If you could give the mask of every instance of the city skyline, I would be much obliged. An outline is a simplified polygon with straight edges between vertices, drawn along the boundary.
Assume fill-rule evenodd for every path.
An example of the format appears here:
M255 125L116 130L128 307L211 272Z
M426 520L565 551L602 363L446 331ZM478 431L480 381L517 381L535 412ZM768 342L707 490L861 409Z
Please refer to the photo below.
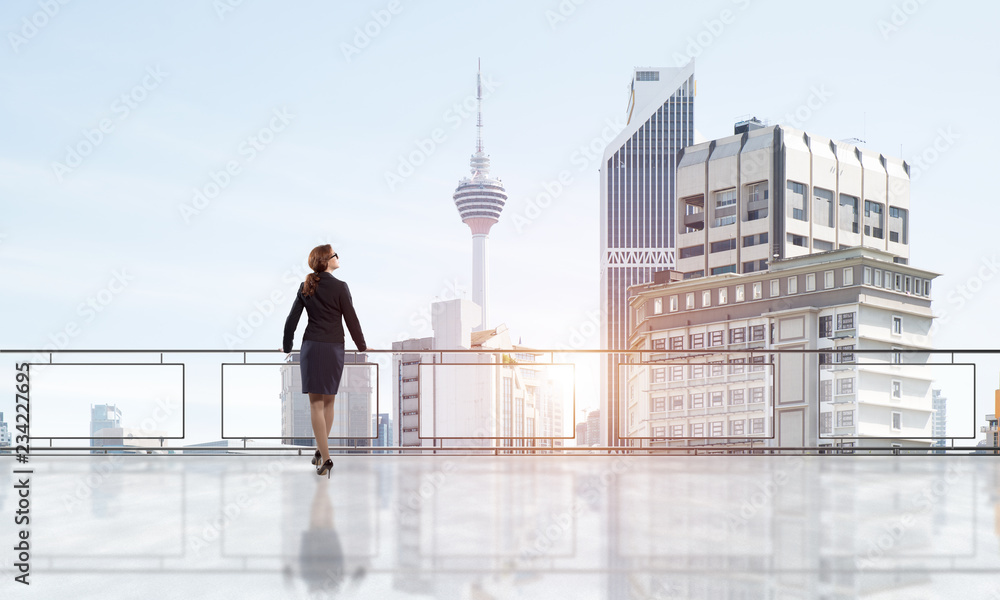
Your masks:
M470 296L468 234L448 198L474 135L475 98L468 81L477 57L484 57L483 95L490 108L489 148L510 195L503 218L493 230L492 321L517 326L513 336L534 347L598 347L597 331L599 162L605 146L625 124L631 75L641 65L675 66L695 57L700 85L695 128L705 140L730 135L734 121L748 113L836 139L862 137L870 150L899 156L913 165L912 263L943 274L934 290L937 347L986 347L999 326L984 317L996 271L987 228L997 208L978 202L976 220L931 208L954 197L978 198L979 174L963 167L990 150L976 128L998 83L997 76L957 57L995 56L982 19L967 24L966 15L929 5L893 25L893 4L847 4L850 18L803 7L807 19L822 20L832 35L856 35L863 44L824 51L783 11L736 1L713 7L672 7L668 22L638 22L612 7L588 3L563 16L556 5L406 7L361 48L357 36L385 7L376 3L341 10L313 6L282 10L246 5L221 17L209 8L133 9L138 20L193 23L180 38L169 28L140 38L99 9L67 7L36 35L3 54L5 82L25 92L1 98L11 131L1 142L8 217L0 227L0 273L16 293L4 296L4 347L127 348L277 348L282 320L304 271L309 248L328 241L337 248L366 333L375 348L388 348L393 340L429 335L429 301ZM192 369L191 434L214 440L197 422L217 411L216 369ZM507 28L480 36L460 27L448 49L424 42L443 31L444 16L468 24L487 18ZM926 72L936 69L975 86L946 105ZM0 24L13 33L39 8L29 2L14 4ZM266 34L293 24L307 29L294 44L283 45ZM631 31L601 49L579 41L616 28ZM77 51L87 30L87 47L108 60L100 67ZM336 41L320 50L309 34L326 29ZM785 28L781 40L759 35L763 26ZM511 32L527 40L522 50L508 50ZM405 47L421 47L417 56L400 55ZM87 156L74 157L69 148L88 148ZM645 9L659 15L665 10L652 2ZM937 39L948 53L923 42ZM406 88L430 92L404 97ZM582 406L597 407L595 394Z

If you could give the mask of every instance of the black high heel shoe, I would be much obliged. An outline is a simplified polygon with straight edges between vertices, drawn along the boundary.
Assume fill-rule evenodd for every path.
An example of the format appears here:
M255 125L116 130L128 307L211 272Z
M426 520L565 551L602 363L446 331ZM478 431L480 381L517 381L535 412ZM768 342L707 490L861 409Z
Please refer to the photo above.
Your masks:
M315 453L314 457L312 459L311 464L315 466L319 466L321 461L321 454L319 450L318 449Z
M332 459L327 459L322 465L317 468L317 475L320 476L326 475L329 479L332 471L333 463Z

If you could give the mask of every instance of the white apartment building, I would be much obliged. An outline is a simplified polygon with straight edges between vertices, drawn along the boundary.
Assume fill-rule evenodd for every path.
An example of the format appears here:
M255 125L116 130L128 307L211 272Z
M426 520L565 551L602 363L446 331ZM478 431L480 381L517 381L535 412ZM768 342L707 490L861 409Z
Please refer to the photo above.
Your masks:
M330 444L338 446L369 446L371 440L363 438L374 437L371 428L371 416L374 410L373 380L374 368L367 364L367 354L347 352L345 356L345 365L334 406L334 420L330 434ZM290 354L288 360L289 364L281 366L281 432L283 444L312 447L316 445L311 423L309 396L302 393L301 373L298 366L299 352Z
M426 446L531 447L550 447L550 440L526 438L563 437L563 391L554 378L554 368L536 364L540 355L530 349L511 343L509 332L505 326L473 332L480 322L482 313L478 305L467 300L458 299L432 304L432 337L393 342L393 389L397 410L395 421L396 437L402 447ZM479 354L472 352L447 352L450 350L510 350L501 354ZM555 446L563 446L563 440L553 440Z
M874 446L927 447L931 441L931 377L927 363L932 319L930 289L936 274L894 262L894 254L861 246L771 262L768 272L734 273L684 280L675 272L664 272L653 283L631 288L629 342L632 350L648 350L641 360L632 354L623 387L627 420L621 434L634 438L632 444L673 445L744 443L750 440L763 446ZM830 350L822 353L796 353L795 350ZM860 353L855 350L879 350L884 352Z
M757 120L736 125L745 132L685 148L678 163L676 179L677 215L677 269L687 278L728 273L748 273L766 270L771 261L856 246L881 250L894 256L894 262L906 263L909 256L909 167L903 160L785 126L763 127Z

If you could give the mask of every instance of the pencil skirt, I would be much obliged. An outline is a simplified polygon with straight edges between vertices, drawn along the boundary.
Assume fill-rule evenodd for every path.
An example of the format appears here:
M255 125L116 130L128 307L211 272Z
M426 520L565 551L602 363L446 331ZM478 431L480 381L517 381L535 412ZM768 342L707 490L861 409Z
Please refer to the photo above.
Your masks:
M302 384L302 393L328 394L332 395L337 393L344 368L345 356L345 343L336 343L305 340L301 343L300 354L300 369Z

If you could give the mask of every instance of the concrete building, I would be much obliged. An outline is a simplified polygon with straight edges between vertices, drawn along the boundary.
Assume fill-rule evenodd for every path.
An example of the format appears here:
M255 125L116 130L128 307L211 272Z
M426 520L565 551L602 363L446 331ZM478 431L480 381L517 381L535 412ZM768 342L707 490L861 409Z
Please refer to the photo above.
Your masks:
M587 423L584 421L576 424L575 434L575 445L579 447L586 446L587 444Z
M482 133L482 93L481 74L477 72L477 135L476 150L470 161L472 177L461 180L453 196L454 201L462 219L471 229L473 241L473 301L481 311L480 325L476 326L476 332L489 324L488 262L488 237L491 227L497 223L508 196L500 180L489 176L490 158L484 151Z
M935 438L931 446L942 447L948 446L947 433L947 398L943 397L939 388L932 390L932 406L933 410L932 425L932 434Z
M600 217L601 268L600 301L602 319L600 348L612 350L626 348L627 329L628 287L652 281L654 271L675 268L675 167L680 150L694 142L694 99L695 95L694 64L693 59L683 68L636 68L632 78L627 125L606 147L600 169L601 184ZM601 386L600 409L605 417L601 424L600 445L619 445L620 416L607 410L619 386L618 357L603 355L601 365Z
M393 342L393 393L398 409L395 421L399 445L407 447L435 445L441 446L520 447L551 447L551 441L531 438L563 436L563 393L554 376L554 368L541 365L533 366L539 355L528 348L511 343L509 332L503 324L490 330L472 331L478 326L481 312L476 304L467 300L458 299L432 304L433 337ZM508 350L502 354L450 353L446 350ZM562 440L554 440L554 446L562 446Z
M653 351L641 362L634 354L623 386L622 407L629 436L654 444L727 443L752 439L761 444L791 447L827 445L928 447L932 433L931 379L928 374L929 330L932 322L930 288L936 274L894 262L894 254L861 246L771 262L768 271L680 280L665 272L653 283L632 288L630 348ZM830 350L824 353L772 353L776 350ZM690 355L657 353L656 350L691 350ZM861 355L854 350L885 350Z
M8 425L3 416L3 412L0 412L0 447L12 446L12 436L9 430Z
M93 438L98 437L98 432L105 429L110 430L121 429L122 425L122 412L117 406L105 404L103 405L90 405L91 415L90 428L91 446L97 446L108 445Z
M345 365L334 407L334 420L329 440L330 445L362 447L369 445L370 429L373 407L373 371L371 366L362 363L367 363L367 354L347 352L345 356ZM280 396L282 420L281 427L282 443L287 444L312 447L316 445L311 423L308 395L301 392L301 373L297 364L281 365L282 391ZM289 356L288 363L298 363L299 353L295 352ZM295 440L294 437L307 438Z
M601 410L593 410L588 414L587 423L587 446L597 446L604 445L604 439L601 434L602 430L601 423Z
M855 246L877 249L893 255L895 262L906 263L909 256L909 167L903 160L784 126L765 126L753 119L737 125L738 134L684 148L677 167L676 188L678 223L676 269L687 278L727 273L749 273L768 269L770 261Z

